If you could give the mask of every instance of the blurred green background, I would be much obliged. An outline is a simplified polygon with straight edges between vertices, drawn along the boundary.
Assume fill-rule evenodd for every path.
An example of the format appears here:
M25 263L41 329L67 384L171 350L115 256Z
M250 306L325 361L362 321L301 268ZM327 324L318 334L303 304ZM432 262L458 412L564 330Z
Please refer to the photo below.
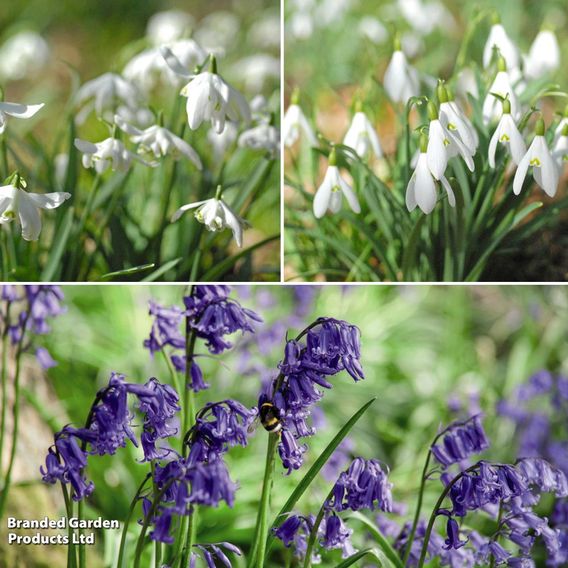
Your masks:
M273 514L281 506L313 460L353 412L373 396L379 398L351 433L354 454L383 460L390 467L395 499L414 506L419 476L428 447L439 426L457 417L448 408L448 400L459 400L466 408L475 397L486 414L485 427L493 445L483 457L504 461L516 459L513 425L496 415L495 403L539 369L568 372L568 291L565 287L417 286L315 286L314 304L289 335L321 315L342 318L361 327L363 348L362 361L367 380L354 384L346 372L333 377L334 390L326 392L322 403L326 423L308 443L306 465L286 478L278 465L273 494ZM43 375L30 357L27 362L28 376L25 382L26 418L33 440L23 442L19 452L19 482L10 497L8 513L55 517L64 511L59 488L42 486L38 470L51 439L50 428L83 423L96 391L107 382L110 371L124 372L131 382L144 382L153 375L167 382L167 371L160 357L153 361L142 345L151 325L146 306L151 298L167 304L180 303L185 288L178 286L64 286L68 311L53 322L53 331L43 342L59 365ZM202 511L198 542L232 541L246 551L252 535L263 470L267 436L261 427L251 439L248 447L230 449L227 458L232 478L240 483L235 507ZM198 406L231 396L253 407L261 381L258 372L242 374L244 348L252 358L248 362L275 370L286 338L281 331L274 350L260 349L254 338L236 339L234 350L214 359L199 359L211 389L197 395ZM130 445L112 457L94 457L89 461L88 474L97 486L87 508L88 515L124 519L131 498L148 467L135 461L142 455ZM243 305L257 310L265 320L261 329L287 320L294 307L294 286L257 286L239 288L232 293ZM300 502L303 513L316 512L331 486L321 476ZM28 554L28 566L47 566L61 550L51 546L46 557L31 548L10 547L9 554ZM99 563L92 557L88 566L109 565L116 542L113 530L99 536ZM426 500L426 512L437 496L438 482L432 482ZM364 532L354 524L356 546L361 544ZM277 552L273 566L282 566Z

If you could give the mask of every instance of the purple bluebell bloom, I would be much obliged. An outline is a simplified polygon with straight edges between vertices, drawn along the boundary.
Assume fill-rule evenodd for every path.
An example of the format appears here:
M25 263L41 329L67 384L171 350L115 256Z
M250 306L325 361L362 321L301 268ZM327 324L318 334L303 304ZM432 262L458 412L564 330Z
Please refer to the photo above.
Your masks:
M447 510L441 509L437 512L438 515L442 515L447 517L447 523L446 527L447 537L443 548L446 550L453 549L458 549L462 547L467 544L468 540L469 539L463 540L460 539L460 532L458 523L456 521Z
M282 461L283 466L288 470L287 474L290 474L292 470L297 470L303 465L303 455L307 450L307 445L303 444L298 444L295 437L293 435L289 430L283 430L281 434L281 439L278 448L279 455Z
M523 476L527 485L536 487L541 492L549 492L553 493L558 497L568 497L568 481L566 475L562 471L555 467L545 460L537 458L525 458L518 461L517 467Z
M226 552L229 552L239 556L243 555L241 551L238 547L227 542L221 542L223 543L207 544L200 544L194 545L199 552L193 552L192 557L194 564L190 563L190 567L195 565L200 552L208 567L217 568L216 559L226 568L232 568L232 564Z
M41 367L45 370L52 368L57 366L57 362L52 358L49 352L46 348L42 347L37 347L35 351L36 360L37 360Z
M307 552L307 544L309 535L314 525L315 519L313 515L306 517L299 515L290 515L281 525L274 530L274 535L281 540L287 548L292 548L295 557L302 562ZM317 564L322 561L317 551L313 550L312 555L312 563Z
M351 542L352 530L347 528L341 519L332 512L324 518L320 529L322 536L319 541L322 547L327 550L338 549L342 549L342 558L347 558L356 552Z
M359 457L354 459L348 469L341 473L331 492L331 496L326 502L326 507L337 512L348 510L357 511L363 509L378 509L389 513L392 509L392 496L391 491L392 485L388 480L387 474L383 470L379 461L374 459L368 460Z

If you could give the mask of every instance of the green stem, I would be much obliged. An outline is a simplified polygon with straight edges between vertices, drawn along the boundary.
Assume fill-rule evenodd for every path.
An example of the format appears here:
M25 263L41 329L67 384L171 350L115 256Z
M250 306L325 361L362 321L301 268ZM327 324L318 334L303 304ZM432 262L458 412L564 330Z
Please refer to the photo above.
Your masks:
M2 161L2 170L3 172L2 179L6 179L9 175L8 162L8 157L7 146L5 136L4 134L0 136L0 153Z
M325 513L325 505L328 500L332 498L333 492L333 487L332 489L326 498L321 506L310 533L307 545L306 553L304 561L304 568L311 568L312 562L312 553L317 537L318 532Z
M155 552L155 568L160 568L161 564L161 557L162 551L161 544L158 540L154 542ZM155 460L151 460L151 475L153 482L153 493L154 499L158 493L158 489L157 485L155 481Z
M68 531L68 541L69 539L67 550L68 551L67 558L67 568L76 568L77 562L75 551L75 547L73 541L73 529L69 525L69 521L73 516L73 506L72 502L69 497L65 484L61 482L62 492L63 494L68 522L67 521Z
M85 545L79 542L78 546L79 568L86 568L86 559L85 555L86 553L85 549ZM79 520L83 518L83 500L78 501L77 513L77 517ZM78 531L80 537L83 533L83 529L79 528Z
M1 407L0 430L0 456L2 456L3 452L5 432L6 412L7 408L7 379L8 361L9 339L8 331L10 326L9 316L10 302L6 302L6 317L5 317L2 341L2 358L1 381L1 390L2 396Z
M503 504L504 503L500 502L498 515L497 522L497 531L499 531L501 526L501 523L503 515ZM495 566L495 557L492 553L490 563L490 568L494 568ZM499 532L497 532L497 534L495 538L495 542L498 542L499 536Z
M117 563L116 568L123 568L123 562L124 554L126 543L126 539L131 518L133 514L135 508L139 500L140 495L151 476L151 474L147 474L141 483L132 501L126 518L123 527L119 549L118 559Z

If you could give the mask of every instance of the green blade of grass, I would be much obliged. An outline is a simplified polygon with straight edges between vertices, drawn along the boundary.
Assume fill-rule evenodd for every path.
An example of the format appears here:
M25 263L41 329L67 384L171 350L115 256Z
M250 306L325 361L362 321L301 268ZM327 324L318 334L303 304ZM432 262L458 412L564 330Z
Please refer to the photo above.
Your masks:
M141 265L134 267L118 271L107 273L101 276L99 280L111 280L117 277L122 276L128 276L154 268L155 264L153 262L148 264Z
M379 565L379 568L385 568L391 565L389 563L385 563L384 559L380 553L374 549L368 548L360 551L354 554L336 566L336 568L346 568L354 564L358 561L368 556L373 558L373 560L377 561Z
M72 229L74 214L74 207L69 208L57 233L54 238L46 265L42 272L41 277L41 281L53 281L57 278L54 277L59 274L59 265Z
M155 281L171 269L178 265L182 261L182 256L167 262L160 267L149 275L143 278L141 282L151 282Z

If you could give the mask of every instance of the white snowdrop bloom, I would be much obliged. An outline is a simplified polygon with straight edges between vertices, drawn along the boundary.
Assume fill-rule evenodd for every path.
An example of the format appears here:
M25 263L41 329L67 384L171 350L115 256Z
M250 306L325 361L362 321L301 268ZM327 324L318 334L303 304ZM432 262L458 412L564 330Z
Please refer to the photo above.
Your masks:
M32 241L38 240L42 226L39 209L54 209L60 206L63 202L71 197L71 193L57 192L42 194L27 192L23 189L27 184L17 176L12 176L11 184L0 187L0 225L9 223L15 220L21 225L21 232L23 240Z
M511 107L511 114L516 121L520 118L520 104L513 88L509 74L505 69L504 61L500 59L499 70L491 86L488 91L483 104L482 112L484 124L488 124L493 121L497 121L500 117L501 113L501 101L490 93L495 93L504 98L508 97Z
M452 30L455 26L455 21L444 5L436 1L430 1L425 3L420 0L398 0L398 7L403 16L411 27L416 31L422 35L428 35L436 28L442 28L446 30Z
M249 105L244 97L218 74L215 57L210 55L209 71L203 71L196 75L192 75L183 67L181 63L169 48L162 47L162 54L172 70L189 81L181 91L181 95L187 98L186 109L189 127L193 130L197 129L205 121L209 121L218 133L222 133L227 120L249 123L251 118Z
M337 166L336 157L336 151L334 147L330 153L329 158L328 167L322 183L317 190L314 198L313 207L313 211L316 218L322 218L328 209L332 213L338 213L341 208L343 194L351 208L357 214L361 212L361 208L359 202L355 193L348 183L342 178Z
M292 96L291 103L284 116L282 126L282 139L285 146L291 147L297 142L302 132L307 139L310 146L315 147L319 145L314 131L307 120L298 103L299 99L299 95L295 92Z
M382 157L383 153L377 133L364 112L358 110L354 115L349 128L343 140L343 144L353 149L360 158L364 159L371 152L378 158Z
M555 142L553 147L552 154L558 165L560 173L568 161L568 125L566 125L563 130L561 134Z
M134 109L139 107L142 100L141 95L137 88L124 78L117 74L109 72L85 83L78 90L76 96L76 104L79 105L89 102L77 116L77 121L80 125L84 121L93 108L98 116L108 118L110 122L116 110L121 104L129 108Z
M8 116L21 119L27 119L32 117L45 105L43 104L27 105L9 102L0 102L0 134L4 133L6 126Z
M440 120L445 128L454 133L457 133L471 155L475 155L479 142L478 135L473 125L469 119L461 109L455 100L449 100L449 96L447 90L441 83L437 89L440 102Z
M315 26L313 16L306 12L295 12L290 18L288 29L293 37L297 39L304 40L309 39L313 34Z
M210 128L207 133L207 139L213 150L213 155L215 163L220 163L224 158L227 152L235 142L237 140L238 130L237 125L231 121L227 121L223 132L217 133L214 128Z
M555 34L549 30L542 30L537 35L531 46L529 53L524 60L524 69L525 73L529 78L536 79L541 77L556 70L560 67L560 63L561 57L559 44Z
M495 46L499 49L501 55L507 62L509 69L520 67L520 59L519 50L507 34L503 26L499 23L495 23L491 28L489 35L484 48L483 57L483 67L486 68L491 64Z
M437 201L437 186L436 179L429 168L426 150L428 143L427 136L421 135L420 152L415 169L407 186L406 195L406 206L409 211L413 211L417 206L426 214L432 213ZM446 177L442 175L439 180L446 191L450 206L455 207L456 202L454 193Z
M529 167L533 168L532 172L534 180L550 197L554 197L556 193L559 179L559 171L548 147L544 134L545 132L544 121L540 118L537 122L535 130L535 136L528 150L520 162L514 178L513 186L513 190L516 195L520 193L524 182L528 172Z
M469 94L476 99L480 98L479 97L479 91L474 71L470 68L464 68L459 72L457 80L457 94L463 99L467 100Z
M147 49L136 55L128 62L123 71L123 76L147 94L158 85L163 84L177 86L181 83L181 78L169 68L159 48L155 47ZM185 69L192 69L205 61L207 54L194 40L186 39L167 44L169 48Z
M104 173L109 167L114 171L126 172L130 167L133 160L135 160L149 167L154 167L158 165L157 162L147 162L135 154L127 150L122 142L114 138L108 138L98 143L93 143L76 138L74 142L75 147L83 154L82 159L82 163L85 168L94 168L98 174Z
M241 23L237 15L228 11L220 10L209 14L200 21L193 35L196 40L209 51L215 48L221 48L226 51L235 44L241 27Z
M148 20L147 29L146 33L153 45L158 46L172 42L188 36L191 32L194 25L194 18L189 14L180 10L169 10L156 13Z
M394 102L406 104L409 98L420 95L419 84L419 77L417 72L408 62L404 53L399 47L395 46L395 50L386 70L383 81L385 89L390 99Z
M435 179L440 180L444 175L449 159L458 155L461 155L469 170L474 172L474 164L471 152L459 138L449 130L445 128L439 118L438 110L432 102L428 102L428 112L430 120L428 136L427 155L428 166Z
M519 165L523 157L526 153L526 145L510 112L511 108L507 98L503 103L503 113L498 125L490 141L488 153L488 160L491 168L495 168L495 156L497 145L499 142L507 147L515 164Z
M49 62L50 52L48 44L40 35L32 31L26 30L18 33L10 37L0 48L0 77L4 80L19 80L36 73L42 69Z
M115 114L125 121L135 125L139 128L145 128L150 126L154 120L154 113L149 109L144 107L132 108L121 104L116 110Z
M564 129L568 124L568 104L565 110L564 114L555 130L554 137L554 144L557 144L556 143L562 134Z
M272 156L276 156L279 152L280 148L279 130L269 123L262 123L244 132L239 136L238 143L239 147L248 148L255 150L267 150Z
M130 135L132 142L139 145L138 149L138 153L143 154L152 154L157 159L170 155L177 161L183 156L192 162L198 169L202 169L202 164L198 154L187 142L164 127L159 125L155 125L143 130L138 129L125 121L120 116L115 116L115 124L124 132Z
M279 58L266 54L261 53L244 58L236 62L232 69L231 74L234 78L238 77L242 79L246 90L251 93L256 93L262 90L269 80L279 81L280 77L280 62Z
M358 30L361 35L377 45L382 44L388 39L388 32L384 25L378 19L371 16L365 16L359 21Z
M251 112L252 118L258 120L263 114L268 113L269 103L265 96L261 95L255 95L251 100L249 104Z
M353 5L353 0L320 0L320 2L316 8L315 13L316 20L322 27L327 27L342 20Z
M248 35L253 44L263 49L270 48L278 48L280 45L280 16L278 11L270 9L261 14L259 18L253 22L249 30Z
M220 197L220 189L218 188L216 197L207 200L191 203L183 206L176 211L172 217L171 222L177 221L182 215L186 211L197 208L194 215L198 222L204 224L209 231L218 232L228 228L232 231L235 240L238 247L242 247L243 239L243 231L248 226L248 222L235 213L227 203Z

